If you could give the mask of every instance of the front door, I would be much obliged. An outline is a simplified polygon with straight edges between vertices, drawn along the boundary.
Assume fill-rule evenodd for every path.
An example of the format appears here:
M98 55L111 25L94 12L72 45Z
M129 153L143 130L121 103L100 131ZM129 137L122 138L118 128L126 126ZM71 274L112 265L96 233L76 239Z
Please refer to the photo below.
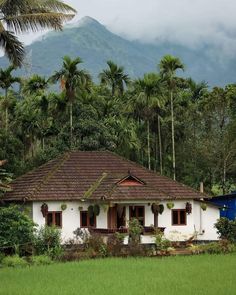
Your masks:
M116 229L117 227L117 210L116 206L112 207L109 207L108 214L108 228L111 229Z

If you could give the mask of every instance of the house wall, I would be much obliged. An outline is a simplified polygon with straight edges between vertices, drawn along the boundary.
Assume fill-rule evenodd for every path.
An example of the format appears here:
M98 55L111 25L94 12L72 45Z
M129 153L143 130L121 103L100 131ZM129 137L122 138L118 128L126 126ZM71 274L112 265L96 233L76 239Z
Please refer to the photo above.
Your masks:
M200 203L195 201L189 200L192 205L192 213L187 216L187 224L182 226L172 226L172 211L166 207L167 201L160 201L164 206L164 212L158 216L158 227L165 227L165 237L174 241L181 241L186 240L193 236L199 240L217 240L218 236L214 227L214 223L216 222L220 215L219 211L216 207L208 206L207 210L203 211L200 206ZM71 202L66 201L67 209L62 212L62 236L64 241L73 238L73 231L79 227L80 227L80 212L78 208L82 206L84 211L88 209L89 203L75 201ZM126 205L126 218L128 223L129 215L129 205L145 206L145 226L154 226L154 216L151 210L151 201L143 201L142 203L132 202L122 202L122 204ZM40 226L45 225L45 219L42 215L41 210L41 206L43 202L33 202L33 220ZM97 228L107 228L107 214L101 206L99 215L97 218ZM61 211L61 207L62 201L53 202L47 201L49 211ZM187 201L175 200L173 209L184 209ZM144 236L142 238L142 242L147 243L154 241L151 237Z

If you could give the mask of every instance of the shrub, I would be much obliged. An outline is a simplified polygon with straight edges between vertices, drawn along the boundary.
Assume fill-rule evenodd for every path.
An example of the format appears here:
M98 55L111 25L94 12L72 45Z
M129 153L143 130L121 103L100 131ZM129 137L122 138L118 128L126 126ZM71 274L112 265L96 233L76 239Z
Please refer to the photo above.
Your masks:
M193 254L207 253L210 254L225 254L229 253L236 252L236 245L227 240L222 240L218 242L214 242L206 244L198 245L194 245L189 248Z
M5 256L7 257L3 258L2 263L1 261L2 266L9 267L24 267L28 265L28 263L22 258L17 255L13 255L15 256Z
M143 230L143 228L140 224L138 220L139 219L133 218L130 220L129 221L128 229L129 235L129 243L139 243L140 241L140 237Z
M114 256L119 256L123 255L122 251L125 235L117 232L117 233L114 234L109 236L107 242L107 250L109 254L109 255Z
M162 233L160 230L156 230L155 235L155 239L156 247L157 251L167 251L168 248L171 247L171 242L167 239L164 237L163 231Z
M31 219L26 215L24 213L20 212L20 208L17 206L12 206L8 207L0 207L0 248L6 248L11 249L14 253L18 253L21 249L23 245L31 243L33 239L33 235L35 230L35 225Z
M44 255L44 254L48 255L52 258L54 259L58 259L62 255L63 249L61 245L61 231L57 229L58 228L45 226L46 227L41 227L37 232L35 236L34 244L37 256L38 255Z
M108 255L107 249L107 245L104 242L102 236L98 234L90 233L90 235L88 239L88 249L92 254L92 256L96 256L105 257Z
M215 225L216 230L217 228L217 233L218 233L221 239L226 239L232 242L236 242L236 220L234 221L232 221L226 218L223 217L219 219L218 220Z
M50 256L46 255L40 255L36 256L32 256L31 259L31 263L34 265L48 265L53 263L53 262Z

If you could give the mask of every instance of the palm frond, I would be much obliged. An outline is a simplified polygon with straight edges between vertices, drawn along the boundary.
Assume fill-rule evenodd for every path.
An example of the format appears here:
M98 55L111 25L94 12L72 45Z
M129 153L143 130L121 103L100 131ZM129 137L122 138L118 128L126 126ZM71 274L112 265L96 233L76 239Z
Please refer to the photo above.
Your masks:
M23 45L18 39L12 32L6 31L1 22L0 24L0 46L3 50L6 55L7 55L8 59L12 62L14 66L21 66L22 63L24 58L24 49Z
M61 1L55 0L41 0L40 2L39 0L41 6L50 9L51 11L60 12L68 12L77 13L77 11L72 7L68 5Z
M55 13L36 13L34 14L25 14L17 16L7 17L3 20L6 22L8 30L12 30L17 34L31 31L35 32L41 29L50 29L61 30L62 28L62 23L65 21L70 20L75 16L71 14Z

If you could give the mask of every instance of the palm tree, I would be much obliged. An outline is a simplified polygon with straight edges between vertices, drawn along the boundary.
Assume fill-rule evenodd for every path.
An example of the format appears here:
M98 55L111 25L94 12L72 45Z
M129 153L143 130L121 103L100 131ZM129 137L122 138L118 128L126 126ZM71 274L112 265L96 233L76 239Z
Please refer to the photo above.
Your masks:
M175 181L176 177L176 170L175 149L175 137L174 118L174 114L173 97L173 93L176 87L176 83L175 85L176 80L176 76L175 75L177 70L182 69L180 70L184 70L184 66L179 58L169 55L167 55L162 58L159 65L161 75L168 85L170 95L171 113L171 119L172 149L172 156L173 174L173 178Z
M123 95L125 87L125 86L129 84L130 80L129 76L128 75L124 73L124 68L117 65L113 62L111 61L107 61L108 69L103 70L99 75L100 80L102 85L106 85L106 86L110 87L112 95L113 97L115 94L122 95Z
M91 78L90 76L86 71L78 69L78 65L82 63L82 60L78 57L74 59L69 58L71 57L65 56L63 59L63 65L61 69L53 75L50 79L50 81L54 83L60 80L62 89L64 91L66 98L69 104L70 122L70 143L72 147L73 137L73 105L76 98L76 93L80 88L89 90L88 89L91 82Z
M5 92L4 104L5 106L5 129L7 134L8 128L9 119L8 116L8 109L9 105L8 98L8 92L14 83L20 83L21 81L22 80L18 77L14 77L12 74L12 73L15 69L16 68L12 65L9 66L9 67L4 70L5 69L0 69L0 88L2 88Z
M159 105L161 92L162 92L162 83L161 79L159 75L154 73L150 73L144 75L143 79L139 79L134 82L135 91L137 94L137 98L136 103L140 105L145 114L144 115L147 125L147 144L148 164L148 168L151 169L151 162L150 139L150 119L153 114L153 108L155 105ZM159 138L159 143L161 146L160 136ZM158 125L158 129L160 133L160 129ZM158 122L160 122L159 119Z
M0 11L1 15L0 24L0 47L2 48L9 59L15 66L21 66L24 58L24 47L15 34L34 32L44 29L49 29L62 30L63 22L67 20L71 20L76 12L72 7L58 0L5 0L0 2Z
M29 78L27 81L24 81L23 89L23 93L31 95L35 95L41 93L43 93L48 89L49 85L49 81L44 77L40 76L36 74Z

